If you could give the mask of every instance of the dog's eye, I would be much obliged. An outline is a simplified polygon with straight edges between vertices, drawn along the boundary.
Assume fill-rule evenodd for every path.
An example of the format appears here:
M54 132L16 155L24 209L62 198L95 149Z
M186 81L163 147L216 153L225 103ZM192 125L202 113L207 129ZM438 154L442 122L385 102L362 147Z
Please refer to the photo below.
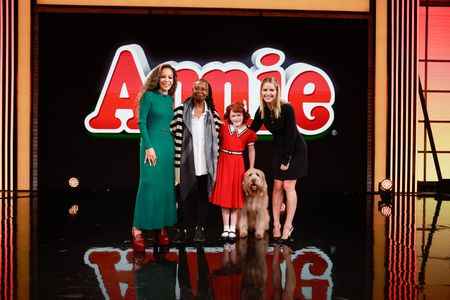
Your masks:
M258 173L255 174L257 175L255 176L260 177L260 174Z

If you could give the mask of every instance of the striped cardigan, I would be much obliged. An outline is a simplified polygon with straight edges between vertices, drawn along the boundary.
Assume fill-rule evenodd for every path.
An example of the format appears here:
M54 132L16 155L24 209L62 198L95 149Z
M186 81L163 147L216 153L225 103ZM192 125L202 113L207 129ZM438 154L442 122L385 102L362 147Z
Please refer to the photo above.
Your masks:
M171 122L170 127L172 134L174 138L175 150L175 167L180 167L181 152L182 146L184 127L183 116L184 108L184 104L189 101L187 99L186 102L182 103L174 109L174 116ZM220 117L216 110L213 113L213 118L216 132L219 137L219 129L223 122Z
M170 125L172 134L174 138L175 150L175 156L174 160L175 166L175 180L181 184L181 190L182 198L192 184L191 178L195 178L195 174L189 174L195 172L195 168L193 165L193 161L192 137L190 132L191 128L191 122L190 118L192 117L193 99L189 98L185 102L174 109L174 116ZM209 139L205 141L208 144L205 146L211 146L210 151L206 156L208 169L208 173L210 178L208 182L208 193L215 180L217 164L217 160L219 152L219 129L221 124L223 123L218 113L215 111L208 110L207 122L212 125L213 124L214 128L209 127L205 129L205 135L208 131L211 133L215 131L215 135L212 140ZM181 182L181 178L184 178L184 182ZM179 174L181 170L183 174Z

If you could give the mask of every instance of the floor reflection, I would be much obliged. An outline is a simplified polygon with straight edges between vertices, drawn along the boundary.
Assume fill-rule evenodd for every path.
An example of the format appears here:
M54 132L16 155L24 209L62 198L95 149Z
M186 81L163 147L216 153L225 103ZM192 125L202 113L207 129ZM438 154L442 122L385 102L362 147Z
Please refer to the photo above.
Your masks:
M78 194L50 193L36 195L28 193L3 193L0 204L2 221L1 241L1 299L273 299L447 299L450 292L450 202L430 196L414 196L393 195L389 202L377 195L338 193L303 193L296 217L293 239L289 245L278 245L271 242L268 232L262 241L250 236L233 244L222 244L218 238L221 232L220 211L211 208L207 239L203 245L190 242L182 248L153 246L151 235L146 239L146 253L134 253L131 249L130 232L133 209L133 193L82 193ZM173 237L175 229L169 227L169 234Z
M415 213L416 209L416 198L412 196L400 195L396 195L393 201L393 208L392 215L387 220L387 230L386 234L388 238L387 243L387 247L388 251L385 258L385 262L387 267L387 273L388 299L417 299L418 293L416 286L416 274L417 270L416 257L416 233L415 229L416 225L416 218Z
M447 197L418 197L417 202L417 267L417 286L421 296L431 299L450 299L450 203L448 195Z
M222 247L184 247L162 250L158 246L148 250L144 253L137 253L130 250L123 250L115 248L91 248L84 254L84 261L95 273L98 284L105 299L273 299L331 299L333 283L331 277L332 263L329 257L321 250L313 247L295 250L286 245L268 246L268 237L259 241L253 238L244 239L235 244Z

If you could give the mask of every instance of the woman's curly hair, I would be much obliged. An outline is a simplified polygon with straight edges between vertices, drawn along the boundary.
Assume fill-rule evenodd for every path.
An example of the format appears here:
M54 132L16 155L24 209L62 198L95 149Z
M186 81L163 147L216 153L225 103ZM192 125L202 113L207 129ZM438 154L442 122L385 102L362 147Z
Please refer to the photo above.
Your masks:
M159 65L155 68L153 70L147 78L142 87L137 97L137 111L139 111L139 105L142 98L146 91L157 91L160 87L160 79L162 70L168 68L172 70L173 76L173 83L171 87L168 92L169 95L173 96L176 90L178 81L177 78L177 74L175 68L169 64L165 63Z

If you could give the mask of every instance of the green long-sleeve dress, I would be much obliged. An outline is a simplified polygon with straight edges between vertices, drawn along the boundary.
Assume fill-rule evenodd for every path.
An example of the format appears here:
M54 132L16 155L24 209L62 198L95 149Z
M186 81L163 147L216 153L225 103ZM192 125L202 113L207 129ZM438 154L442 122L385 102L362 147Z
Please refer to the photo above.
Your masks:
M173 226L176 222L176 212L174 180L174 144L170 129L170 123L173 117L173 106L174 100L172 96L162 94L156 91L148 91L144 95L140 102L139 115L139 128L141 136L140 145L140 178L138 191L136 201L133 226L139 229L149 230L162 228L166 226ZM156 153L157 161L156 166L150 166L147 161L144 165L145 150L153 147Z

